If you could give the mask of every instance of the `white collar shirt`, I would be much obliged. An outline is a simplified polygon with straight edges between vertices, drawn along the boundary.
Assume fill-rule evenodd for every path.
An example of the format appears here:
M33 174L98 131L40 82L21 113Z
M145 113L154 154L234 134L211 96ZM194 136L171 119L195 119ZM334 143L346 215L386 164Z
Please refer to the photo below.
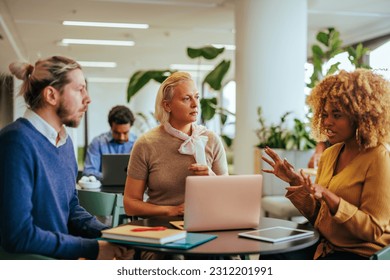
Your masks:
M64 125L62 126L60 131L58 132L47 122L37 114L33 111L31 109L27 109L23 117L29 121L36 129L48 139L50 143L51 143L58 148L59 147L65 144L69 134L68 133ZM57 144L57 139L59 136L59 140Z

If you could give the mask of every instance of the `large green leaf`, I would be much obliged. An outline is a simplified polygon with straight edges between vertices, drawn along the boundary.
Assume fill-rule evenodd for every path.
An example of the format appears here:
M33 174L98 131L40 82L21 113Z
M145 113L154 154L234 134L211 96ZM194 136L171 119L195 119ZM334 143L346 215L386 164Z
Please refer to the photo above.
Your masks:
M364 54L363 50L363 46L362 43L359 43L356 48L356 54L357 58L359 58L363 56Z
M353 65L357 68L367 68L369 69L372 68L368 65L364 63L364 55L370 50L367 48L363 47L362 43L359 43L356 47L356 49L351 46L350 45L347 49L349 55L348 58Z
M222 113L220 113L220 120L223 126L226 122L228 117L226 114Z
M233 139L228 136L223 134L222 136L221 134L221 137L225 143L227 147L231 147L233 143Z
M222 81L229 69L230 65L230 61L226 60L223 60L218 64L214 70L213 70L205 77L204 82L205 83L209 84L212 89L216 90L221 90L222 86Z
M321 48L317 45L313 45L312 48L313 56L317 57L321 59L322 59L322 58L324 54Z
M129 102L132 97L151 80L154 80L160 83L162 83L170 74L174 72L175 71L167 70L151 70L147 71L138 71L134 73L130 79L127 90L127 102Z
M207 121L213 118L216 112L217 102L217 98L213 97L215 98L205 98L200 100L201 110L201 117L203 121Z
M357 56L356 51L353 47L349 46L348 48L347 46L347 51L349 55L349 60L350 58L351 63L353 63L352 60L354 60L356 57Z
M190 58L195 58L202 57L208 60L214 59L215 58L224 51L224 48L216 48L212 46L204 46L206 47L198 48L187 48L187 53Z
M338 71L339 68L338 67L340 64L340 62L338 62L332 65L331 66L327 72L328 73L325 75L330 75L336 73L334 72Z
M329 46L329 35L323 32L319 32L316 37L317 40L326 46Z
M340 53L344 52L344 50L342 47L342 41L340 38L340 34L337 30L333 29L329 29L329 49L328 53L329 59L335 56Z

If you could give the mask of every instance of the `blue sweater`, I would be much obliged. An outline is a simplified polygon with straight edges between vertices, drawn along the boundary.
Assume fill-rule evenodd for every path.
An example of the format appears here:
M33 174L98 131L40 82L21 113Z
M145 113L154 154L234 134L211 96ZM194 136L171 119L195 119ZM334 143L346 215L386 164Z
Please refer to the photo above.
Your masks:
M46 137L36 130L28 120L20 118L0 131L0 243L2 248L9 252L34 253L62 259L76 259L82 257L90 259L96 259L98 252L98 243L95 238L100 237L100 231L107 227L98 221L83 208L79 204L75 187L76 183L77 165L74 154L72 141L69 137L66 143L58 148L51 144Z

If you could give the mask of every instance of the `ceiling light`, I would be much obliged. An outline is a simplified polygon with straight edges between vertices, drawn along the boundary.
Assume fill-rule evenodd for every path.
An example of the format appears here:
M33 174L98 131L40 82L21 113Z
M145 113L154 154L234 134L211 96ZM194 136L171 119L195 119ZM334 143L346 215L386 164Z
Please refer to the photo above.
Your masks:
M103 27L122 28L141 29L148 29L150 25L146 24L124 23L119 23L99 22L93 22L75 21L63 21L62 25L79 26L99 27Z
M117 83L126 84L130 81L129 80L128 78L118 78L100 77L87 77L88 84L89 83Z
M134 41L128 41L108 40L99 40L79 39L62 39L61 43L66 45L69 44L79 44L98 45L103 45L122 46L134 46Z
M215 3L205 2L205 3L194 0L195 1L169 0L112 0L110 1L117 2L127 3L142 4L162 5L177 6L193 7L206 8L215 8L219 6L221 4ZM94 0L97 1L101 1L105 2L108 0Z
M213 65L206 65L188 64L171 64L170 67L170 69L184 71L209 71L213 69L214 69L215 66Z
M225 48L225 50L235 50L236 48L236 46L235 45L219 44L212 44L213 47L218 48Z
M91 61L78 61L79 64L83 67L97 67L110 68L114 68L118 65L114 62L109 62Z

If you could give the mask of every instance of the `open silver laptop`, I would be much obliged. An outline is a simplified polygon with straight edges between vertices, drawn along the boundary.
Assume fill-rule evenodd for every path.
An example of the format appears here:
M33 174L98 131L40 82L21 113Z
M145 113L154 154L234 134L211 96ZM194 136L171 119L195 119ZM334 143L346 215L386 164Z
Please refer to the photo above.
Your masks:
M184 224L184 229L188 231L206 231L236 229L255 228L259 226L261 202L262 180L262 175L231 175L229 176L190 176L186 178Z
M129 154L102 154L102 185L106 187L113 186L118 187L122 187L125 185L127 174L127 169L130 156Z

